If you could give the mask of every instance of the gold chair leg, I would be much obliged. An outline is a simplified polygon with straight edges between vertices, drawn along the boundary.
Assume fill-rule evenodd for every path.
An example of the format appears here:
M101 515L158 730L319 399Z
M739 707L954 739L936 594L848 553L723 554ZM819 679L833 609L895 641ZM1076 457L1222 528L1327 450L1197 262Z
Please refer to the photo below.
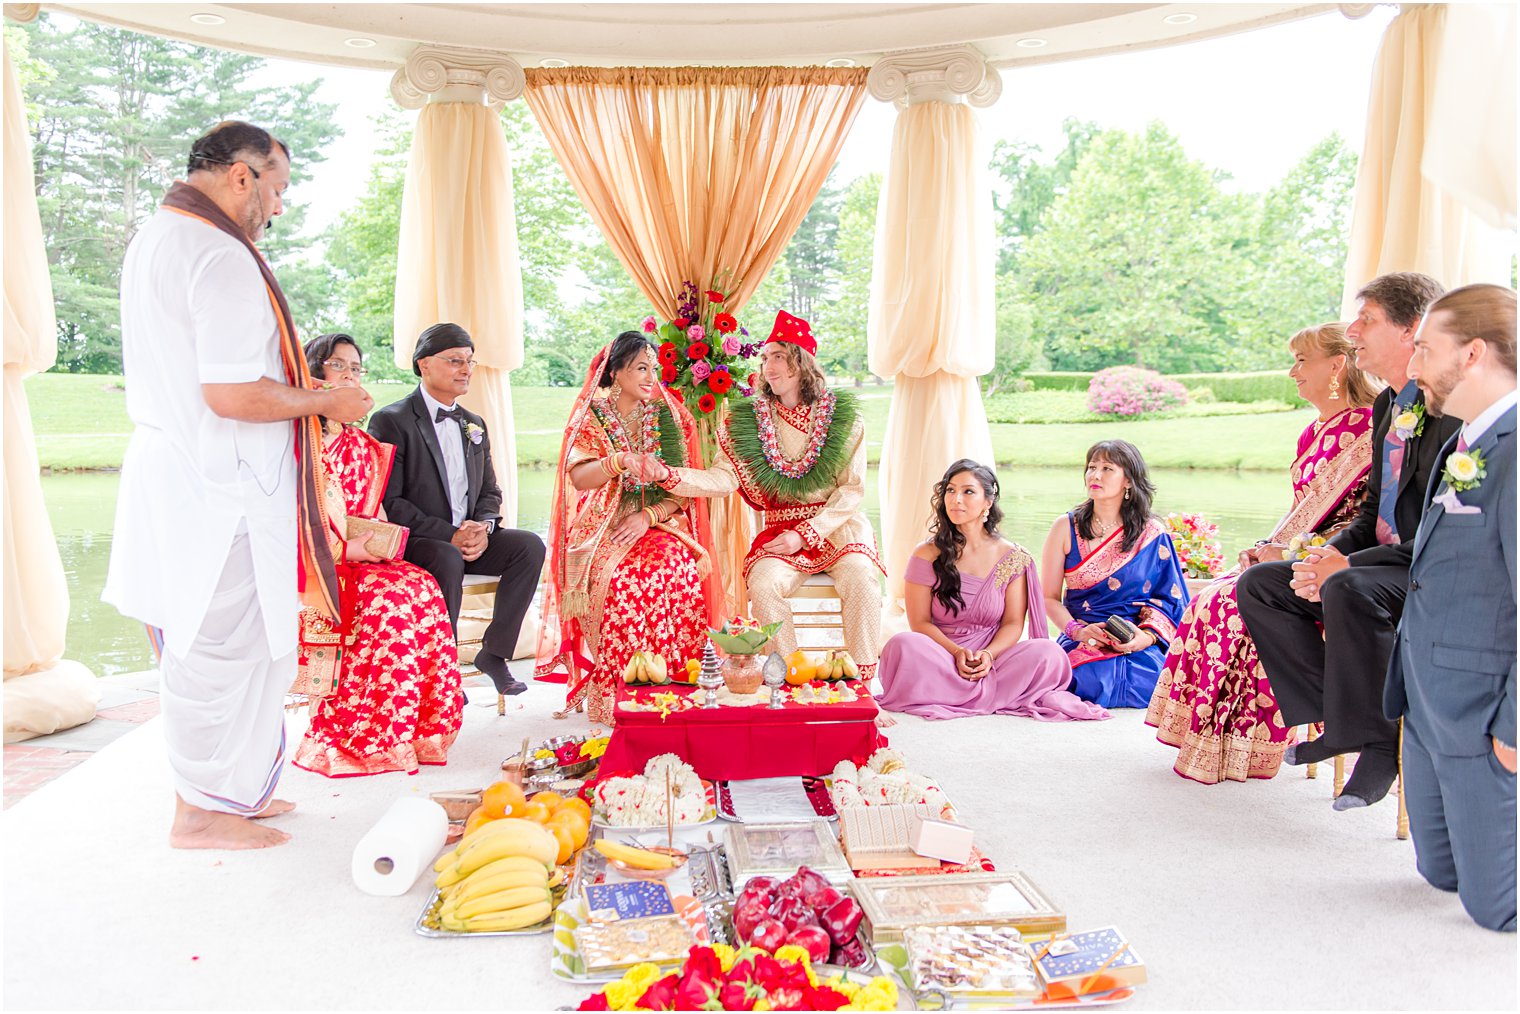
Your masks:
M1345 755L1335 755L1334 762L1334 787L1333 798L1339 797L1344 787L1346 780L1346 766Z
M1317 763L1311 763L1306 766L1306 777L1309 779L1317 779ZM1306 728L1306 734L1305 743L1312 742L1316 737L1315 725L1311 723Z
M1403 718L1399 719L1399 743L1398 747L1397 800L1398 804L1396 826L1396 836L1398 840L1407 840L1410 835L1409 820L1406 805L1402 769Z
M506 699L504 694L498 694L498 699L497 703L499 716L504 716L506 711Z

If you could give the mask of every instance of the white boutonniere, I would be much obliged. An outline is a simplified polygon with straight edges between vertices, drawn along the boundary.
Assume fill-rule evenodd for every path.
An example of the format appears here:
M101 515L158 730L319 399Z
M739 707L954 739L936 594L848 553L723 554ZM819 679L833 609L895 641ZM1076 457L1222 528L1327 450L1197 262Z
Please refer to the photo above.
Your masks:
M484 430L482 426L472 422L466 422L464 426L464 433L471 443L475 445L479 445L484 437Z
M1425 420L1425 412L1423 404L1414 404L1397 415L1394 420L1393 425L1396 434L1402 440L1407 440L1422 433Z
M1475 450L1464 452L1456 452L1448 457L1443 472L1443 477L1452 490L1464 492L1477 488L1486 474L1485 461L1481 453Z

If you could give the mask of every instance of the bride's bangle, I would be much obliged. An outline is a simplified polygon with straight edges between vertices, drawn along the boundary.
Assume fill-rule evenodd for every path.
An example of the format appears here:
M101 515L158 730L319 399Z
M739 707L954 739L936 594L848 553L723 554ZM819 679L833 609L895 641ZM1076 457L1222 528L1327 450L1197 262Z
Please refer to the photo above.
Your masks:
M649 520L651 526L659 524L662 520L657 506L646 506L641 510Z

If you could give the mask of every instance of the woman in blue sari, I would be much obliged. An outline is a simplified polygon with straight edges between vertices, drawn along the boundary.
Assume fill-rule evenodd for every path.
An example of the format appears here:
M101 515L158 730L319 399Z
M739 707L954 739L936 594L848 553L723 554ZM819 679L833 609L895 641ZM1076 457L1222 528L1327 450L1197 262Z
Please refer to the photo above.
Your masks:
M1188 599L1185 579L1169 534L1149 509L1154 491L1138 448L1124 440L1102 441L1088 449L1084 476L1089 499L1055 520L1044 545L1041 573L1047 613L1063 630L1058 642L1067 652L1073 669L1072 693L1102 707L1147 707ZM1139 630L1127 641L1108 633L1103 624L1117 615Z

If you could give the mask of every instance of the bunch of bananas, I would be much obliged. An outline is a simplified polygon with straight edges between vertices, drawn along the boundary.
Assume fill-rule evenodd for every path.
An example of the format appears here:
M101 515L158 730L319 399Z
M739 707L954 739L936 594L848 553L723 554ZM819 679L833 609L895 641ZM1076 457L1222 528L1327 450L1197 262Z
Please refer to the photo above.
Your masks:
M520 929L542 923L553 910L552 890L562 875L554 866L559 847L554 835L533 821L506 817L482 825L434 863L440 897L437 918L442 928L456 932L487 932Z
M816 667L814 674L814 678L826 680L858 679L860 675L858 665L846 651L830 650Z
M667 682L667 664L662 656L654 652L634 651L623 673L624 684L663 684Z

